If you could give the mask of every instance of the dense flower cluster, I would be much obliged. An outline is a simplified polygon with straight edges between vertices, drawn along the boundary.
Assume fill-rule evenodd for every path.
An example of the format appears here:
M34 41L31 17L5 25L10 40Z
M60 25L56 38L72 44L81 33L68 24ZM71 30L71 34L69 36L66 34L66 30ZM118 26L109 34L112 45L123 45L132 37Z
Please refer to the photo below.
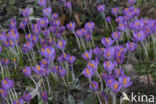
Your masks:
M24 9L21 13L24 17L18 26L25 32L25 36L24 43L20 42L20 35L17 29L18 25L15 18L10 19L9 29L6 31L3 30L0 35L0 42L3 44L0 47L0 52L6 51L2 49L7 48L7 53L10 58L1 58L0 62L2 77L0 92L1 97L3 98L3 102L10 102L14 104L22 104L25 102L29 103L32 99L32 95L28 91L21 95L17 95L14 84L14 81L9 79L10 78L8 66L13 63L16 69L19 64L21 60L20 55L26 56L28 60L29 66L25 65L20 71L22 72L24 76L32 80L34 83L39 94L38 95L42 98L44 102L48 102L48 98L51 94L51 91L49 82L49 78L50 74L54 79L60 79L62 83L66 86L68 86L69 79L69 75L73 76L72 77L72 81L75 81L75 74L73 66L76 61L76 57L65 52L68 44L68 40L64 35L66 29L70 30L74 35L79 48L85 50L80 56L86 61L86 65L82 71L83 75L88 78L89 82L89 88L93 91L99 91L99 89L102 93L104 88L105 88L112 92L115 95L117 92L122 91L132 85L132 81L129 76L125 75L124 70L121 66L125 61L128 54L136 50L138 46L139 42L141 42L151 35L156 33L156 21L152 19L148 19L138 18L140 12L139 8L132 7L136 0L129 0L130 6L122 11L121 15L119 15L119 8L115 7L111 9L111 13L115 16L115 20L117 24L117 28L111 29L113 30L110 37L103 37L101 40L102 47L95 46L94 39L93 35L95 27L95 23L92 21L85 23L83 28L77 29L75 22L70 22L65 26L61 26L61 20L59 20L59 13L53 13L52 8L48 5L46 0L39 0L38 3L42 8L42 12L43 16L37 21L32 23L29 17L30 13L30 9L28 8ZM106 22L111 25L111 19L110 15L105 17L105 5L101 4L97 6L97 11L103 15ZM48 91L43 87L39 86L36 79L34 78L33 74L36 74L42 78L47 80ZM120 40L125 34L129 41L125 44L120 44ZM60 0L60 2L63 2L66 8L71 9L72 7L71 2L65 2L64 0ZM13 99L11 98L11 94L13 95ZM99 81L94 79L99 79L100 83ZM106 86L104 87L104 81Z

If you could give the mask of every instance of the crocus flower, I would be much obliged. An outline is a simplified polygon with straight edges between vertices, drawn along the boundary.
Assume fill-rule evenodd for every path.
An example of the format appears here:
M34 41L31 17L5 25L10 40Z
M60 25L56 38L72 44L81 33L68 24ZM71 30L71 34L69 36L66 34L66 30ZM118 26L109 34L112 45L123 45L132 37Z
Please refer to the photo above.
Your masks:
M60 40L59 40L57 44L57 46L60 50L64 50L64 49L66 45L66 40L62 40L64 39Z
M87 63L87 67L90 69L97 70L98 66L98 62L94 60L92 60Z
M61 67L60 65L59 68L59 73L61 77L64 77L66 74L66 70L62 68Z
M29 102L30 102L31 99L31 95L30 94L26 92L23 96L24 101Z
M52 9L49 7L45 8L44 7L43 12L44 16L48 16L49 17L51 15Z
M50 39L47 39L47 43L50 45L53 45L54 44L54 40L52 38L48 38Z
M9 24L10 28L16 28L17 24L17 23L15 19L15 18L11 19L10 20L10 26Z
M105 70L110 73L111 73L114 68L116 65L116 63L111 61L105 61L103 65Z
M97 55L98 56L102 55L102 50L98 47L97 47L92 50L93 54Z
M111 87L111 89L115 92L121 91L119 90L123 87L122 86L118 81L113 81Z
M27 34L25 38L29 41L32 41L33 37L33 35L31 34Z
M67 8L71 8L72 5L70 1L66 2L65 2L64 6Z
M132 42L127 42L126 45L128 51L133 52L137 47L136 43Z
M135 0L128 0L129 4L132 5L137 1Z
M101 4L97 6L97 10L101 13L103 13L105 9L105 5Z
M111 18L112 17L108 16L106 17L106 21L110 23L111 22Z
M33 33L38 34L40 33L41 29L40 25L37 23L35 24L32 25L33 30L32 28Z
M29 17L24 17L24 19L23 20L25 24L28 24L30 20Z
M19 38L19 33L17 32L18 31L12 28L8 33L10 37L9 38L9 39L16 40Z
M114 31L111 35L114 40L119 40L121 36L121 33L118 31L115 32Z
M39 23L40 26L45 28L46 26L47 28L48 22L49 22L47 17L43 17L45 18L40 18Z
M105 47L103 56L107 59L108 59L108 60L113 58L114 56L114 47L109 47L111 48L106 48Z
M5 41L7 37L6 38L6 33L5 32L1 32L0 35L0 39L1 41Z
M7 90L8 90L12 87L13 87L14 82L13 81L8 79L9 78L4 78L6 79L2 80L1 85L2 83L2 87Z
M10 64L10 62L7 58L3 59L2 57L1 61L1 64L5 66L6 66Z
M79 37L81 37L85 34L83 34L81 29L78 29L76 32L76 35Z
M40 62L41 65L44 66L49 66L50 62L48 59L42 59Z
M45 7L46 5L46 0L39 0L38 3L40 6Z
M40 52L40 54L46 58L50 59L51 61L54 60L55 56L55 49L51 47L44 47L46 48L42 48Z
M31 67L27 66L23 69L23 73L26 77L30 77L31 75Z
M65 26L67 27L67 28L73 32L74 32L75 28L75 22L71 22Z
M122 23L124 20L124 16L118 16L116 19L117 24L118 23Z
M111 13L116 16L117 16L118 12L118 8L116 7L114 8L112 8Z
M91 32L88 32L84 35L86 40L89 41L92 39L92 35Z
M90 49L89 51L85 51L82 55L82 57L86 60L90 60L92 56L92 51Z
M91 90L97 91L99 87L97 82L95 81L93 81L89 86Z
M23 48L24 46L27 50L28 51L32 49L34 45L31 41L27 41L26 44L23 45Z
M25 9L20 13L24 16L29 16L30 14L30 8L25 8L27 9Z
M34 67L33 66L33 70L38 74L41 74L43 69L43 66L42 66L38 64Z
M54 20L58 19L59 16L58 13L53 13L52 16L53 21Z
M108 87L112 87L111 86L115 79L113 78L115 77L110 76L109 78L107 75L106 83Z
M51 69L52 72L58 73L59 67L58 65L54 65L56 66L52 66Z
M93 70L88 68L87 66L86 68L83 68L85 69L81 72L83 73L85 77L89 78L89 79L94 75L95 71L93 71Z
M127 52L127 50L124 46L120 45L121 46L116 46L114 50L116 54L115 53L115 57L124 57Z
M92 32L95 27L95 26L94 22L90 21L91 22L87 22L84 27L86 28L84 29L86 29L90 32Z
M0 54L2 51L2 46L0 46Z
M101 41L104 46L106 47L110 47L114 42L115 41L110 38L104 37L103 37Z
M47 77L49 75L50 71L48 68L49 67L45 67L41 70L41 74L45 77Z
M68 56L68 59L67 59L70 64L73 64L76 60L77 59L73 56Z
M122 69L116 68L118 69L114 69L114 72L115 74L118 78L123 76L124 74L124 70Z
M18 99L17 99L13 101L13 104L24 104L24 102L22 98Z
M145 38L145 34L141 31L139 32L134 32L134 34L133 34L135 39L138 41L143 41Z
M61 26L61 21L62 20L58 19L54 21L53 24L54 26L59 28L60 24Z
M26 28L26 24L25 20L22 20L19 27L22 29L25 29Z
M132 85L132 81L130 81L130 77L128 77L124 75L125 76L123 76L119 78L119 82L121 83L123 88L126 88Z
M114 58L117 64L122 64L124 61L124 56L119 56L121 57L116 57Z
M0 94L2 98L6 98L8 94L7 90L3 88L0 88Z
M118 30L126 32L127 28L127 22L126 21L122 23L119 23L117 28Z
M37 43L39 39L40 38L36 35L33 35L32 41L33 43Z
M48 99L48 95L46 91L42 91L44 92L41 92L41 96L44 101L47 101Z

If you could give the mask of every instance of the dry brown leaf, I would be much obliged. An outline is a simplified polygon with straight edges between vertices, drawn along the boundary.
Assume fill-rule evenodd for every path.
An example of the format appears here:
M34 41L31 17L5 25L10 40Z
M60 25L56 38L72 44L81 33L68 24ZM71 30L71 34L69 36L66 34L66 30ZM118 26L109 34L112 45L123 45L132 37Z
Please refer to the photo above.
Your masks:
M79 13L75 13L74 16L76 21L79 27L80 26L84 23L81 22L79 16L80 18L80 14Z
M64 14L59 18L61 21L61 25L64 25L66 20L67 16L68 15Z

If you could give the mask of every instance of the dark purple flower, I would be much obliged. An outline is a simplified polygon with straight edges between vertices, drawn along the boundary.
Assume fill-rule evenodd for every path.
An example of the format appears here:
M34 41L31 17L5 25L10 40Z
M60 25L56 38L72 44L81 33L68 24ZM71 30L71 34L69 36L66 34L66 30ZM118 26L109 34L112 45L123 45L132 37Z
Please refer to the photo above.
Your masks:
M22 73L23 71L23 73L26 77L30 77L31 75L31 67L27 66L23 69Z
M127 42L126 44L127 50L131 52L135 50L137 47L136 43L132 42Z
M111 35L114 40L119 40L121 36L121 32L117 31L115 33L114 31Z
M82 55L82 57L86 60L90 60L92 56L92 51L90 49L89 51L85 51Z
M41 92L41 96L44 101L47 101L48 99L48 95L46 91L42 91L44 92Z
M93 70L97 70L98 66L98 62L93 60L92 60L88 62L87 65L88 68Z
M31 95L30 94L26 92L23 96L24 101L29 102L30 102L31 99Z
M123 87L122 86L118 81L113 81L111 87L111 89L115 92L121 91L119 90Z
M110 47L114 42L115 41L110 38L104 37L103 37L101 41L104 46L106 47Z
M88 32L84 35L86 40L89 41L92 39L92 35L91 32Z
M115 77L110 76L109 78L107 75L106 83L108 87L112 87L111 86L115 79L113 78Z
M111 48L106 48L105 47L103 56L107 59L108 59L108 60L113 58L114 56L114 47L109 47Z
M6 66L10 64L10 62L7 58L3 59L2 57L1 61L1 64L5 66Z
M47 27L49 21L47 17L43 17L45 18L40 18L39 23L40 26L45 28L46 27Z
M118 8L116 7L114 8L112 8L111 13L116 16L117 16L118 12Z
M116 64L115 62L109 61L104 61L104 62L103 66L105 70L109 73L111 73L114 68L115 68Z
M103 13L105 9L105 5L101 4L97 6L97 10L101 13Z
M58 13L53 13L52 15L52 19L55 20L57 20L59 16Z
M91 90L97 91L99 87L97 82L95 81L93 81L89 86Z
M65 26L67 27L67 28L73 32L74 32L75 28L75 22L71 22Z
M88 68L87 66L86 68L83 68L85 69L81 72L83 73L85 77L90 78L94 75L95 71L93 71L93 70Z
M41 74L45 77L47 77L49 75L50 71L47 67L44 67L42 70Z
M25 9L20 13L24 16L25 16L25 17L30 15L30 8L27 8Z
M25 29L26 28L26 24L25 20L22 20L19 27L22 29Z

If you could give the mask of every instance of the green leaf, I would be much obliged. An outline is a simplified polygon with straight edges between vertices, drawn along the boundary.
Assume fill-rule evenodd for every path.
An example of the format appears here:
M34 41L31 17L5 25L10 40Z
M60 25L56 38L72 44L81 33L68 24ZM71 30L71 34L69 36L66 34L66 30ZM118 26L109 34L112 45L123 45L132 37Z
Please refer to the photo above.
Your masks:
M68 100L69 104L75 104L75 101L72 95L69 95Z
M96 104L96 101L93 94L91 94L85 99L84 104Z

